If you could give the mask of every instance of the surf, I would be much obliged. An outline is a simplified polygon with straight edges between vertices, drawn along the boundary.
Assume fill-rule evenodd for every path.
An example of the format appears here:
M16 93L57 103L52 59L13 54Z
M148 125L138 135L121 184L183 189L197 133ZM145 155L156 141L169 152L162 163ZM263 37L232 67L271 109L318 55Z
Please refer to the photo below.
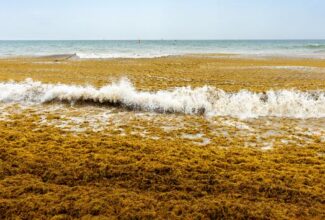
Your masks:
M237 92L228 92L208 85L195 88L188 86L155 91L144 91L136 89L132 82L126 78L123 78L99 88L89 85L85 86L65 84L56 84L44 83L30 79L19 82L12 81L0 83L0 103L14 103L26 105L39 105L47 103L90 104L94 105L111 106L132 110L165 113L171 113L194 114L209 116L229 116L244 119L248 118L269 117L278 117L299 118L303 119L310 118L321 118L325 117L325 90L313 91L285 90L271 90L259 93L246 90L241 90Z

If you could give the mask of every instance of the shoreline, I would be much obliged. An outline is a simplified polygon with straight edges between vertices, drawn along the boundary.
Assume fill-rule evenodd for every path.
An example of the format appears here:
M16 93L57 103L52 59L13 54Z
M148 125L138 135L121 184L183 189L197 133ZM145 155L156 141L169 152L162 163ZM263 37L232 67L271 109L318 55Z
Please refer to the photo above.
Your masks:
M308 59L321 60L325 60L325 55L321 56L315 55L303 55L295 54L297 55L289 54L272 54L262 53L258 54L252 53L226 53L220 52L222 53L191 53L162 55L150 56L125 56L99 57L101 56L95 57L81 57L76 53L61 53L63 54L58 53L41 55L14 55L0 56L0 60L19 59L63 59L86 60L104 60L125 59L150 59L171 58L185 57L208 58L223 57L227 58L258 59Z

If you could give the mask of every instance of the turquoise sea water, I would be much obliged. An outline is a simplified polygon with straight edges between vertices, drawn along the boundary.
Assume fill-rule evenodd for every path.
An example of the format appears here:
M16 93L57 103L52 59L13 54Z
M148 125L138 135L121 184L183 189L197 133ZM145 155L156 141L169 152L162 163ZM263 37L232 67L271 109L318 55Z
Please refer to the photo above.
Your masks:
M119 57L132 58L145 58L198 53L233 53L245 55L270 56L283 56L308 57L325 58L325 40L194 40L161 40L153 41L149 40L145 41L104 41L0 41L0 57L21 56L35 56L61 54L75 54L81 58L115 58Z

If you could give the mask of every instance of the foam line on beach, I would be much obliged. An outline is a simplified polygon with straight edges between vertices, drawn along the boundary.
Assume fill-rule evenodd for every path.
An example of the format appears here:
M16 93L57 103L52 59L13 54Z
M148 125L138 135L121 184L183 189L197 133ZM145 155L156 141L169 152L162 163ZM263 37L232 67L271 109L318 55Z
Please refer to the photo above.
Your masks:
M184 55L187 53L180 53L182 52L176 53L167 53L169 52L161 53L148 53L150 52L144 53L93 53L77 52L75 56L81 59L111 59L124 58L128 59L145 58L158 58L172 56L180 55Z
M0 102L5 103L38 104L49 103L54 102L88 104L114 106L133 110L148 111L163 113L171 113L200 114L208 116L230 116L240 118L273 117L306 118L320 118L325 117L325 91L306 91L306 92L295 90L272 90L262 93L257 93L245 90L234 92L228 92L209 86L205 86L196 88L186 87L179 87L168 90L150 91L138 91L128 79L122 79L118 81L99 88L91 86L82 86L63 84L47 84L30 79L20 82L4 82L0 83Z

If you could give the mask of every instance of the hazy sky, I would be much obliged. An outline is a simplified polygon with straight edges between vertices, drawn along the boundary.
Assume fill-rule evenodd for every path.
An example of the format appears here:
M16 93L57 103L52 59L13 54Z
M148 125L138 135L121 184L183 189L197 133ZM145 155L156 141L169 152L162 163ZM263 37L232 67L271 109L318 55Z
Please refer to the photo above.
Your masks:
M325 39L325 0L113 0L0 0L0 39L114 39L303 39L308 38Z

